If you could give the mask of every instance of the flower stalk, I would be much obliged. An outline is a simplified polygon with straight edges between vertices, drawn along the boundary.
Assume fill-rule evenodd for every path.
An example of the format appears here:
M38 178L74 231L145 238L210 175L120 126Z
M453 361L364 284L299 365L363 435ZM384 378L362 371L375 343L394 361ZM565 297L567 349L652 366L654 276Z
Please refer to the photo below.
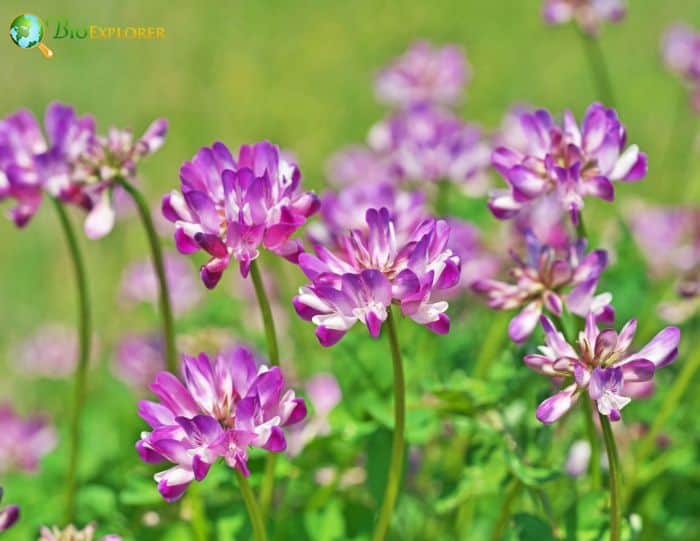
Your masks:
M373 541L383 541L387 534L397 499L403 474L405 418L405 386L402 360L395 321L391 306L388 307L387 327L392 359L394 378L394 429L390 465L384 497L373 535Z
M243 499L251 522L255 541L267 541L267 535L261 512L247 479L240 471L235 470L236 478L238 482Z
M145 199L138 189L121 177L117 182L129 195L135 203L149 242L154 268L159 282L159 301L165 345L165 355L167 368L172 373L177 373L178 366L176 354L174 323L170 295L165 270L163 255L158 236L156 232L149 208Z
M80 446L80 423L86 395L87 375L91 343L91 319L88 287L85 268L76 236L65 209L62 203L56 199L52 198L62 228L64 232L74 269L78 299L78 317L79 355L75 378L74 399L72 415L70 424L69 457L66 486L65 517L67 523L72 522L75 514L75 502L77 487L77 467L79 462Z
M598 98L604 102L607 107L615 107L615 100L610 76L600 44L597 37L588 34L582 31L578 31L580 36L590 69L594 79Z
M610 421L607 415L599 414L601 424L605 443L609 466L609 478L611 501L610 541L620 541L621 537L622 508L621 505L621 473L618 453Z

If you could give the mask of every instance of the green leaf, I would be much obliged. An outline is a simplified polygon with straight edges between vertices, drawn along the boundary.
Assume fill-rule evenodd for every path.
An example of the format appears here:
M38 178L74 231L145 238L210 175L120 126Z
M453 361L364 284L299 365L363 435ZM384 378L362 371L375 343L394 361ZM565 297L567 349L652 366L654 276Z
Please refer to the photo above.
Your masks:
M551 528L547 522L541 518L527 513L519 513L514 515L512 519L515 526L515 538L519 541L555 541Z
M440 402L440 409L450 413L466 415L472 415L476 412L493 406L501 400L505 392L503 385L491 381L487 382L482 380L467 377L462 371L453 373L449 382L432 386L429 390Z
M336 500L323 509L307 512L304 517L305 525L309 538L315 541L345 541L346 535L345 523L340 505Z
M511 472L524 484L531 487L538 487L543 483L556 479L561 475L559 470L548 468L533 466L525 464L519 456L514 452L510 450L506 450L506 462Z

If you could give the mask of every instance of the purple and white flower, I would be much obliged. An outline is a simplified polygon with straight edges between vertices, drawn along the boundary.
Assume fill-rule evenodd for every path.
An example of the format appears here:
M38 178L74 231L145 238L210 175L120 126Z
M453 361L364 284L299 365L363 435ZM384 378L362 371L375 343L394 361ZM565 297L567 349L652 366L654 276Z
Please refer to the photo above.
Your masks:
M545 309L559 318L565 309L584 318L591 311L599 321L610 323L614 320L614 312L610 304L612 297L609 293L595 294L601 273L607 267L607 254L603 249L585 253L585 241L570 242L565 250L557 250L550 246L541 244L533 234L527 234L527 256L525 260L512 252L515 265L509 272L515 283L509 283L491 279L479 280L473 284L474 291L485 296L490 307L499 310L523 309L509 323L509 337L517 343L522 343L531 335Z
M9 404L0 405L0 474L10 471L17 470L28 472L33 472L37 470L41 459L55 448L57 441L56 431L45 418L38 416L21 418Z
M618 119L616 112L596 102L588 108L580 128L571 112L564 112L562 123L556 123L548 111L542 110L522 114L520 120L528 141L527 150L499 146L492 154L492 164L508 183L508 189L492 191L488 205L495 217L501 219L509 219L514 217L525 207L545 196L555 193L565 211L570 212L573 221L577 224L584 197L593 196L609 201L614 199L614 181L636 181L643 178L647 171L647 156L635 145L626 146L626 131Z
M426 182L451 181L457 183L469 195L482 195L488 187L489 181L487 172L492 148L483 140L481 131L477 126L465 123L449 112L427 104L419 104L398 112L372 127L369 134L369 144L378 154L388 156L402 180L409 182Z
M200 275L207 288L214 288L232 259L239 261L241 276L247 276L252 261L258 257L261 246L295 263L303 249L299 241L289 238L319 207L318 199L313 193L299 191L301 174L296 164L284 160L280 155L278 147L267 142L241 146L236 160L224 143L216 142L213 146L200 149L191 161L185 162L180 170L181 191L173 191L164 197L162 207L164 216L175 224L175 241L180 252L187 254L203 249L212 257L201 267Z
M449 45L438 48L426 41L418 41L390 65L378 73L375 83L375 88L378 99L383 102L394 106L405 107L418 103L455 104L461 100L465 87L471 77L471 69L467 62L465 53L459 46Z
M448 297L461 293L472 288L473 284L480 280L490 279L497 274L501 266L501 262L498 257L486 248L483 241L481 231L472 223L455 218L450 218L446 220L451 230L447 246L459 259L461 263L461 271L458 286L445 292Z
M554 378L572 378L572 383L541 403L537 409L537 419L544 423L552 423L566 413L585 391L596 404L599 412L614 421L621 419L621 411L634 397L635 391L630 385L651 381L656 370L670 364L677 356L681 330L675 327L667 327L661 331L645 346L635 353L629 352L637 327L636 319L629 321L618 334L614 329L599 330L593 314L589 314L586 318L584 330L580 332L575 348L566 341L562 332L558 331L547 317L543 316L541 321L545 334L545 346L539 347L540 353L525 356L524 361L529 367L539 373Z
M404 240L399 240L394 220L387 208L367 210L365 228L352 230L349 234L338 239L333 249L319 244L315 246L316 255L305 253L299 257L299 265L312 283L302 288L293 303L300 317L317 325L316 335L323 346L334 345L358 320L366 325L371 335L377 337L388 314L387 309L393 303L399 304L404 315L442 335L449 331L448 302L432 300L433 292L454 287L460 279L460 259L447 248L450 229L448 223L442 220L428 219L419 224Z
M294 391L284 389L284 380L279 367L258 366L253 352L242 346L220 354L211 360L205 353L195 357L184 356L182 371L184 383L168 371L157 374L151 388L161 402L143 401L139 403L139 414L152 428L152 432L143 432L136 446L142 459L150 463L171 462L174 466L155 475L159 492L168 502L179 499L191 482L204 480L212 464L221 456L231 468L237 468L245 475L249 474L247 466L248 453L246 448L253 446L277 453L286 449L286 442L282 427L301 421L307 414L304 400L295 396Z
M398 178L399 172L387 155L382 155L365 146L356 145L344 148L332 155L327 164L327 176L333 185L342 186L359 184L363 185L379 183L394 183Z
M602 23L606 21L615 23L620 21L626 15L626 0L544 0L543 17L548 24L562 24L574 21L579 25L584 32L593 35L597 33Z

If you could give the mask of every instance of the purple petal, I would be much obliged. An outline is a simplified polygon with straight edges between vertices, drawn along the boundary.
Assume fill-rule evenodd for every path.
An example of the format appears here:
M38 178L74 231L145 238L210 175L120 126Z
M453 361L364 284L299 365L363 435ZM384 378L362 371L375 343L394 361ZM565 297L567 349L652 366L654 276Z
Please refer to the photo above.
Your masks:
M575 384L568 387L543 401L538 407L536 412L536 416L539 421L546 424L552 423L568 412L578 398L578 394L576 394L576 386Z
M625 362L640 359L645 359L651 361L658 369L672 362L678 354L678 346L680 339L680 329L676 327L667 327L661 331L644 347L638 352L627 358Z

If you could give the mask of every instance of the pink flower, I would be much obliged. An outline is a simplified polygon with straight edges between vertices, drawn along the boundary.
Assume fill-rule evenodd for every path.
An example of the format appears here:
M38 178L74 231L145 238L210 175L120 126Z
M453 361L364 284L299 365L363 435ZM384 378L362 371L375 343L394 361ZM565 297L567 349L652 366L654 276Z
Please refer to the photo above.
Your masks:
M441 48L433 47L428 41L418 41L386 68L377 75L375 85L376 93L380 101L402 107L424 102L442 104L453 104L461 100L464 89L472 74L464 52L459 46L449 45Z
M509 335L514 342L522 343L531 335L545 309L559 318L565 309L584 318L591 310L600 321L611 323L614 319L614 312L610 304L612 297L609 293L595 294L600 275L607 265L607 253L601 249L586 254L584 241L570 242L563 251L540 243L534 235L527 234L527 256L524 260L512 253L516 264L510 271L514 284L491 279L478 280L472 285L475 291L486 296L490 307L499 310L523 309L510 322Z
M214 288L232 259L239 261L242 276L247 276L252 261L258 257L261 246L296 263L302 250L300 242L289 238L319 207L318 199L312 193L299 191L301 175L297 166L284 160L280 155L278 147L266 142L242 146L236 161L225 144L217 142L212 147L201 148L192 161L185 162L180 170L181 192L174 191L164 197L162 207L164 216L175 224L175 238L178 249L185 255L203 249L212 257L201 268L200 275L207 288Z
M33 472L37 470L40 460L55 448L57 441L56 431L43 417L36 416L25 418L20 417L9 404L0 406L0 473L15 470L20 470L28 472Z
M638 325L636 320L629 321L619 333L612 329L599 330L592 313L586 317L585 330L579 333L576 348L569 344L548 318L542 317L546 345L540 347L540 353L525 356L524 361L531 369L550 377L572 378L573 382L559 392L542 402L537 410L537 418L544 423L553 423L571 408L582 392L586 392L596 404L599 412L614 421L620 420L621 411L635 395L627 385L651 381L656 370L671 363L677 355L681 331L675 327L667 327L657 334L649 343L636 353L628 353Z
M39 541L93 541L95 536L96 528L94 524L90 524L81 530L77 529L73 524L63 529L61 529L55 526L51 528L43 527L41 528ZM101 538L100 541L122 541L122 537L114 534L110 534Z
M618 22L626 15L626 4L624 0L544 0L543 15L546 22L550 24L560 24L567 23L573 20L588 34L596 34L604 21Z
M287 451L290 456L297 456L307 444L317 437L328 434L331 428L328 419L331 412L342 399L342 393L337 381L331 374L317 374L308 380L305 386L306 393L313 407L313 415L303 422L290 427L288 434L288 446Z
M387 308L394 302L400 305L404 314L435 332L442 334L449 332L449 319L445 313L449 303L431 298L435 291L448 289L458 283L460 275L460 260L447 247L450 229L446 221L428 219L419 224L409 235L400 240L396 232L395 221L388 209L368 209L366 216L366 227L352 231L338 240L335 247L315 246L316 255L304 253L299 258L300 267L311 281L310 285L301 288L293 303L300 317L317 325L316 335L323 346L334 345L358 321L364 323L375 338L388 315Z
M146 389L157 373L165 369L166 364L163 339L159 336L125 335L118 344L113 364L113 371L117 377L133 388L139 390Z
M183 369L184 386L174 375L167 372L157 374L151 388L161 402L142 401L139 405L139 415L153 428L152 432L143 432L136 446L142 459L149 463L171 462L174 466L155 475L159 491L166 501L178 500L193 480L200 481L205 478L211 466L222 456L230 468L236 468L248 476L247 449L250 445L278 453L287 447L282 427L301 421L306 415L306 404L290 390L284 391L284 381L279 367L257 366L252 352L244 347L239 347L210 359L205 353L195 357L184 356Z

